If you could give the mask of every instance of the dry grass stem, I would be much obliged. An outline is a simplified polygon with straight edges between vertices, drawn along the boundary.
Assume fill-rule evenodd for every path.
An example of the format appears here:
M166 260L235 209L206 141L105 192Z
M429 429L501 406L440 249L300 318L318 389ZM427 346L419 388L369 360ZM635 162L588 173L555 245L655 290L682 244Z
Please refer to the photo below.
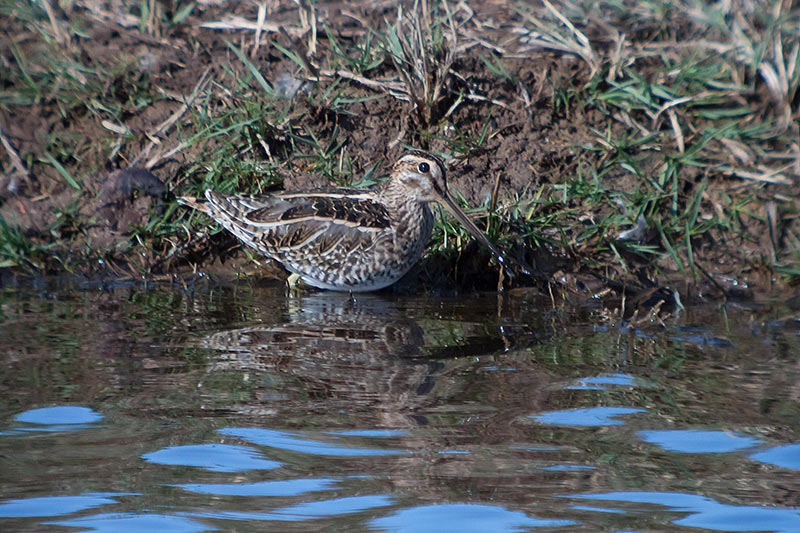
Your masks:
M52 6L50 0L39 0L46 13L50 22L53 33L53 36L57 44L64 45L69 44L70 34L62 31L61 24L58 20L55 14Z
M592 78L600 70L600 63L598 58L585 34L576 28L573 23L547 0L541 0L548 11L557 18L560 23L568 29L567 35L551 24L545 22L525 8L517 11L529 22L534 26L535 31L531 32L528 28L518 28L514 31L526 34L525 42L528 46L546 48L577 55L583 59L590 67Z
M409 101L407 92L403 83L392 80L376 80L367 78L344 69L333 70L323 69L317 73L321 76L331 79L339 77L351 80L371 89L387 93L394 97L405 101ZM306 78L310 81L318 81L319 77L309 76Z
M255 58L260 47L261 39L261 35L264 29L264 25L266 21L267 7L267 2L259 2L254 39L254 45L251 51L251 58Z
M760 173L723 165L720 169L723 173L750 180L767 183L788 185L792 184L792 180L781 173L792 167L792 165L787 165L778 169L769 169L759 165Z
M676 114L674 110L671 108L666 111L675 136L677 146L679 153L683 154L685 151L685 146L683 134Z
M249 20L237 15L232 15L220 20L200 23L196 25L202 28L220 30L244 30L262 32L278 33L282 29L291 36L295 38L302 37L306 31L303 27L283 24L276 22L265 21L261 24Z
M14 193L17 189L19 177L29 177L29 172L16 151L4 133L1 124L0 127L0 140L11 162L11 169L3 171L9 178L6 188L9 192Z
M192 92L175 112L153 130L145 133L150 139L150 141L137 156L131 164L131 166L135 166L148 157L153 148L160 143L159 137L165 134L188 110L195 100L204 90L208 80L208 75L210 71L211 67L207 67L196 84ZM155 157L148 161L146 168L150 169L169 154L170 156L175 154L178 149L172 149L161 156ZM183 143L178 144L179 148Z

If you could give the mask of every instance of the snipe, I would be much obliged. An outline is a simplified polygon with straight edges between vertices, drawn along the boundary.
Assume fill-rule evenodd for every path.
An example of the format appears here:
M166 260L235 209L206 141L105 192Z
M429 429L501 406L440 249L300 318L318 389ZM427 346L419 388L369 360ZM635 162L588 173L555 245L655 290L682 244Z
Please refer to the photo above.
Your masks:
M502 256L452 199L448 192L444 164L437 157L421 152L412 152L402 157L394 164L389 180L373 189L335 189L278 193L264 197L241 196L224 196L209 190L205 191L206 203L190 198L181 198L182 203L204 212L249 246L277 261L307 284L318 288L346 291L373 291L389 286L402 277L420 258L431 235L434 220L428 204L434 201L444 205L467 230L501 260Z

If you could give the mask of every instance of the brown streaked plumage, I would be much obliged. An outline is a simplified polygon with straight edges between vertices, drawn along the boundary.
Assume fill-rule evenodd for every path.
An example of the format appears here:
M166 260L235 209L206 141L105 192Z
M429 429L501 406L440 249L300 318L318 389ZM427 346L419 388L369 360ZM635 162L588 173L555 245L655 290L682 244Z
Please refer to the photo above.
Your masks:
M189 198L181 198L182 203L204 212L249 246L278 262L309 285L319 288L348 291L368 291L381 289L396 282L418 261L431 236L433 217L428 204L435 201L447 207L469 232L502 260L502 256L452 199L448 192L444 164L437 157L421 152L412 152L400 158L393 167L388 181L373 189L337 189L278 193L264 197L241 196L222 196L210 190L205 191L206 203Z

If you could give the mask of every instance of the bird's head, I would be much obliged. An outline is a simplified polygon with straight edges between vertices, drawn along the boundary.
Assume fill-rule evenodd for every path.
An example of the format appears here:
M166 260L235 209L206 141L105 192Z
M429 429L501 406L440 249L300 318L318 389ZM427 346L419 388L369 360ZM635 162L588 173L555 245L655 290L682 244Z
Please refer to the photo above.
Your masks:
M394 186L403 191L407 198L412 198L422 202L441 201L448 196L445 165L438 157L422 152L415 151L405 155L396 162L393 168L391 178Z

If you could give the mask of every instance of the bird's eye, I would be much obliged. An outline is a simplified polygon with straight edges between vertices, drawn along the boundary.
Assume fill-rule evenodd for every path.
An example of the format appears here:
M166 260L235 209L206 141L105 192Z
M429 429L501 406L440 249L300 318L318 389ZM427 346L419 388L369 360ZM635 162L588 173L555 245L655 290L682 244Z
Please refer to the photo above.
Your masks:
M421 173L428 173L430 170L430 166L427 162L423 162L419 164L418 169Z

